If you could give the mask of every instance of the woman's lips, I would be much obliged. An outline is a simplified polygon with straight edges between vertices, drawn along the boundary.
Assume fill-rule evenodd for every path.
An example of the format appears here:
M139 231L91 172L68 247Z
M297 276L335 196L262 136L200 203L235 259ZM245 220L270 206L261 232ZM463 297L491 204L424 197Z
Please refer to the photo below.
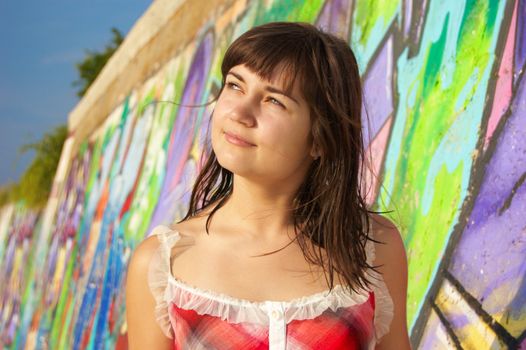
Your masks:
M224 132L225 137L227 141L235 145L245 147L254 147L255 145L236 135L228 132Z

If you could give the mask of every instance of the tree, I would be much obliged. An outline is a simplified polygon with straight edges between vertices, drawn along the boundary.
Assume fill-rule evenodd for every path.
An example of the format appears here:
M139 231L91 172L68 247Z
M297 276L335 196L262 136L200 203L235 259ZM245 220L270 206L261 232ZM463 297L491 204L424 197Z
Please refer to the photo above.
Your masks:
M5 187L6 194L4 200L23 200L28 207L38 209L44 207L48 199L57 167L59 162L64 142L67 136L67 125L60 125L52 131L45 134L40 141L34 143L23 145L18 151L24 153L30 150L35 150L35 156L28 168L24 173L17 185L9 185Z
M0 186L0 208L9 203L16 201L16 197L18 193L18 184L13 182L11 182Z
M104 51L100 52L90 50L86 50L86 55L82 61L76 63L76 67L79 74L79 79L73 82L73 86L78 86L77 96L82 97L96 78L109 59L118 48L124 39L119 30L113 27L111 29L113 36L110 44L105 47Z

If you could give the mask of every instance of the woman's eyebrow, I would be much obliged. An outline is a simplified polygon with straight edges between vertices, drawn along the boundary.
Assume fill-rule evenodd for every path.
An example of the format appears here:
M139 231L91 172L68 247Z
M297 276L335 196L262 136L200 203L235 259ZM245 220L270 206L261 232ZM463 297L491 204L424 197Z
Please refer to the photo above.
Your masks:
M293 101L297 104L299 105L298 101L290 95L283 91L272 86L268 85L265 88L265 90L270 92L280 94L285 96Z
M244 83L245 83L245 81L243 77L239 74L233 71L230 71L226 74L228 75L232 75L239 80Z
M299 102L293 97L289 94L288 94L284 91L270 85L265 85L265 90L270 92L280 94L290 99L299 105ZM239 80L244 83L246 83L243 77L238 73L233 71L229 71L226 75L232 75Z

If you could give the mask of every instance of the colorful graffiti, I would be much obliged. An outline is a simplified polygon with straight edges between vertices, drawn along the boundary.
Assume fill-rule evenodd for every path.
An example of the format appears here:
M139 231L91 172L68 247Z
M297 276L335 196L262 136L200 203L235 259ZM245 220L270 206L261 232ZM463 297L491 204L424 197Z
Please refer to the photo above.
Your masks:
M191 182L199 171L212 107L203 105L212 99L220 86L220 60L229 42L252 26L278 20L309 22L346 38L356 52L364 83L364 107L366 144L371 154L368 202L377 209L394 210L391 217L401 228L409 259L408 320L414 349L466 348L473 349L526 348L526 170L526 80L523 75L526 61L526 0L489 1L404 0L383 2L358 0L276 1L248 0L241 11L232 11L229 19L210 18L195 39L115 109L71 158L63 180L57 181L46 210L41 214L26 210L21 203L0 210L0 346L10 349L127 348L124 291L126 267L133 249L155 225L181 219L188 202Z

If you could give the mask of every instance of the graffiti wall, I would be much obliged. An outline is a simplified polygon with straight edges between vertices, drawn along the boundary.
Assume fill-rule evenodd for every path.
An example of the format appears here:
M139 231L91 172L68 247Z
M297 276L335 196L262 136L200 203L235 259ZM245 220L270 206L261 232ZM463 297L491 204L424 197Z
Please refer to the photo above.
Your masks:
M107 116L104 123L86 139L71 158L61 188L54 190L47 209L42 215L25 210L21 205L2 208L0 215L0 287L1 293L0 344L9 349L127 348L124 291L127 264L134 247L157 225L182 218L188 203L192 180L199 171L212 106L188 107L209 102L220 88L220 60L229 43L250 27L270 21L301 21L313 23L346 39L357 55L364 84L364 114L369 120L365 141L373 157L369 201L376 209L393 210L391 217L399 226L409 255L408 322L414 349L497 349L526 348L526 80L523 73L526 60L526 1L395 0L387 2L359 0L272 1L248 0L233 2L224 12L212 14L195 39L135 90L127 92L127 99Z

